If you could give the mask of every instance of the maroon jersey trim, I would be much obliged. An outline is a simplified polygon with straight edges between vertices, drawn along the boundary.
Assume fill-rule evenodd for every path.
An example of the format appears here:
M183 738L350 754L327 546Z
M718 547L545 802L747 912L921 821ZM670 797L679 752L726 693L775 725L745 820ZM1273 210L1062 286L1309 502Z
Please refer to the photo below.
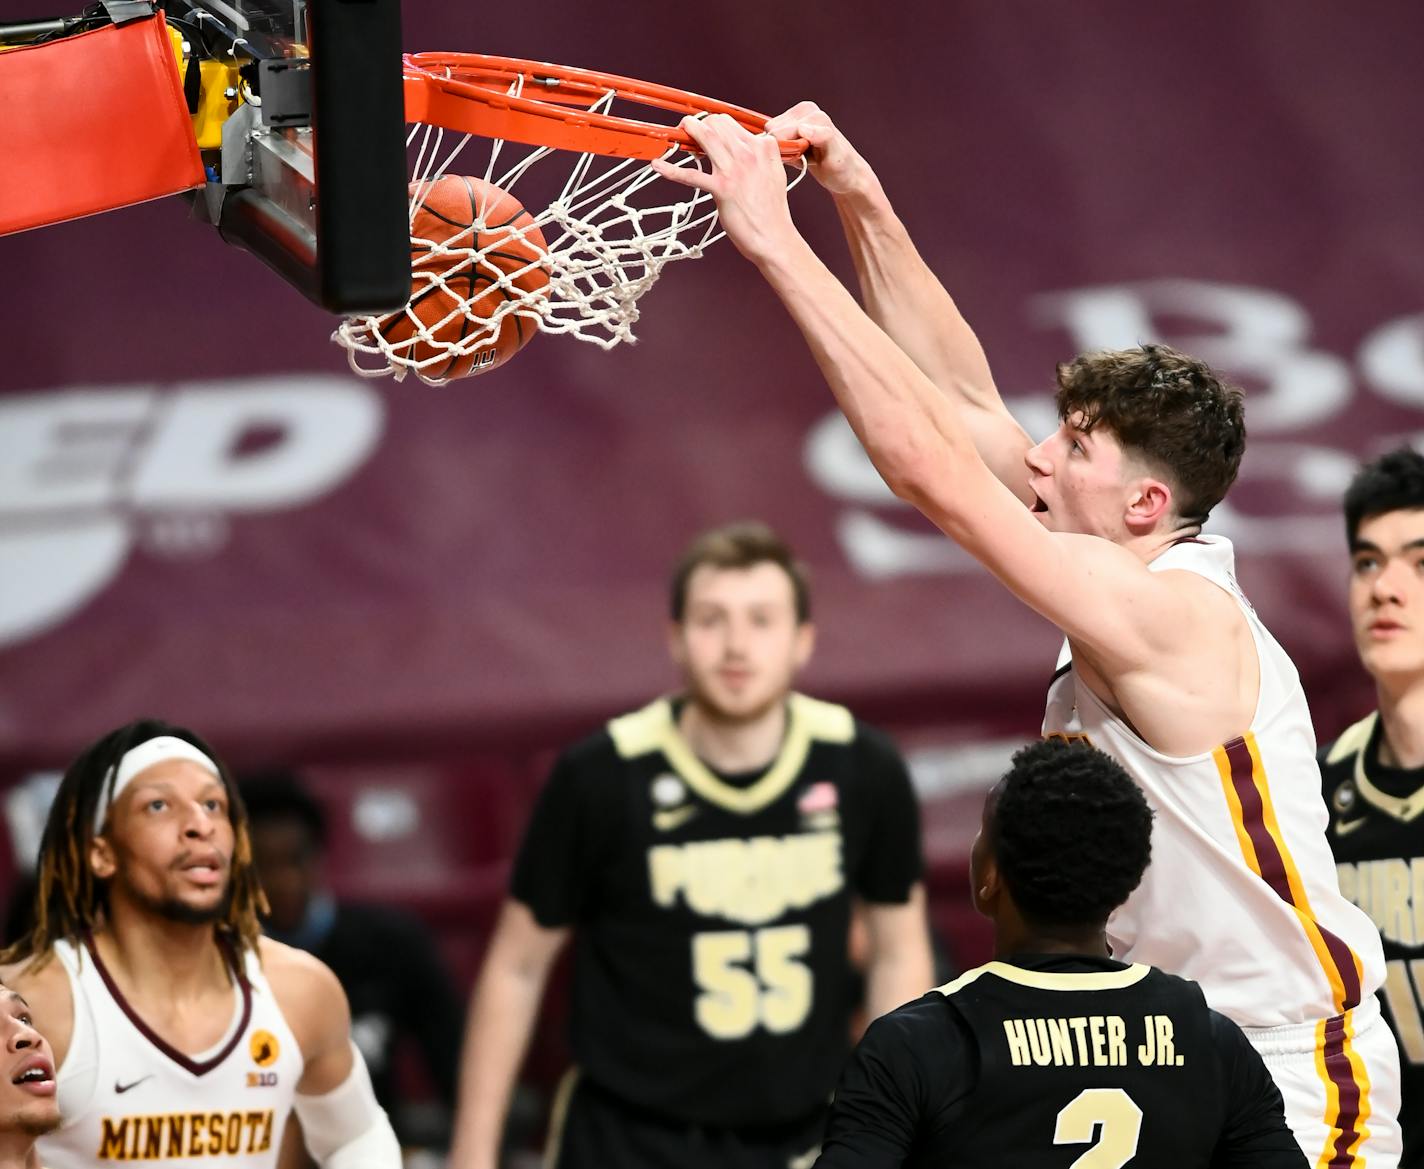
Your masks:
M201 1076L219 1066L233 1051L246 1033L252 1012L251 987L237 960L230 943L220 936L215 939L240 991L241 999L241 1013L239 1022L230 1039L218 1053L208 1060L196 1061L169 1044L151 1028L133 1008L108 971L95 946L92 935L86 934L83 940L103 983L114 1001L137 1030L160 1052L192 1075Z

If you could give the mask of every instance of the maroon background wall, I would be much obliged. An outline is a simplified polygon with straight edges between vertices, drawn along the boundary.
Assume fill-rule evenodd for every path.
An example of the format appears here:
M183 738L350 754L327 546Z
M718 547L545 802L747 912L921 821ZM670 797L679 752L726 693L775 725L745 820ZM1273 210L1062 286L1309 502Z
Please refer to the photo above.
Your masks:
M354 805L365 789L417 792L406 833L349 832L347 887L408 896L455 923L493 892L547 750L671 684L659 629L667 565L700 526L757 514L784 530L814 567L823 640L805 685L903 733L910 746L1013 740L1035 732L1055 637L885 493L856 451L795 331L751 269L724 243L698 263L673 266L645 302L638 343L612 352L544 336L497 374L443 389L354 379L328 338L331 321L167 200L0 241L0 784L63 762L94 735L146 711L197 726L240 764L285 759L312 765L325 791ZM536 7L406 4L407 48L467 48L583 64L677 83L772 112L806 96L822 102L874 162L921 247L980 331L1002 386L1038 433L1053 364L1084 347L1162 338L1199 352L1248 385L1252 442L1239 487L1216 526L1241 541L1241 579L1299 663L1326 735L1369 703L1343 628L1344 552L1336 501L1358 458L1424 434L1424 153L1418 149L1424 16L1404 1L1357 11L1330 4L951 3L910 8L842 2L593 5L557 0ZM958 915L958 854L984 765L980 756L925 756L925 791L965 796L931 803L930 844L944 865L940 913ZM850 277L830 201L809 183L793 196L804 233ZM451 790L472 816L441 820Z

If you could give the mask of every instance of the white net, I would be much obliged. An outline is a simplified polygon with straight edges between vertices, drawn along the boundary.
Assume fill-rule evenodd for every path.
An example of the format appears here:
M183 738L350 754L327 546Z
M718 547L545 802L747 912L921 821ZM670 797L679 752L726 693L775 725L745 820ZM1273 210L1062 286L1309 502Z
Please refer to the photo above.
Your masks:
M346 318L334 334L357 374L403 378L411 372L432 386L493 367L511 341L511 326L522 340L532 326L547 333L570 335L606 349L634 340L640 302L671 261L694 258L723 236L710 195L663 179L644 159L621 159L449 133L455 144L446 150L447 130L416 123L408 140L412 152L411 219L413 226L429 190L446 174L475 174L517 199L533 219L510 228L484 205L476 205L473 225L440 241L411 236L415 263L411 303L395 314ZM662 158L675 166L702 167L701 157L674 146ZM482 171L469 170L480 143L490 144ZM606 113L616 95L611 91L591 106L592 113ZM416 308L436 296L440 315ZM501 158L528 151L502 169ZM801 166L789 178L793 187L805 174Z

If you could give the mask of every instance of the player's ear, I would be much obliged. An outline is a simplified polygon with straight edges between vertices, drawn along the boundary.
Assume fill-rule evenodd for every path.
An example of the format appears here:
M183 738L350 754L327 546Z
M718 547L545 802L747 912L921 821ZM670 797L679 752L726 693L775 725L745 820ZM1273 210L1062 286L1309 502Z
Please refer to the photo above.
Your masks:
M986 843L986 827L982 826L974 841L971 850L969 875L971 899L975 911L984 916L993 918L1000 887L1000 881L997 867Z
M992 858L986 858L980 871L977 875L976 887L974 893L977 906L981 908L981 912L991 909L997 903L1002 887L1000 876L996 865Z
M1137 481L1127 503L1126 521L1129 530L1136 534L1148 532L1158 525L1171 509L1173 504L1173 495L1170 486L1159 478L1143 477Z
M797 629L794 653L795 657L795 664L797 669L804 667L814 652L816 637L816 630L814 624L808 620L800 624Z
M93 838L90 843L88 861L92 872L97 879L104 880L111 878L116 870L116 860L113 848L107 837L100 835Z

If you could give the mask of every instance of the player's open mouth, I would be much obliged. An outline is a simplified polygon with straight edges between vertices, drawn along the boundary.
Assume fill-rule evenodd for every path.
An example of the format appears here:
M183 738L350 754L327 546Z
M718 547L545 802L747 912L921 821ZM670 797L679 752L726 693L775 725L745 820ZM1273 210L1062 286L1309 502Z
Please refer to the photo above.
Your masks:
M208 885L219 883L223 875L223 863L221 857L215 854L189 858L179 865L179 871L186 877L199 884Z
M1031 507L1031 511L1036 514L1042 514L1048 512L1048 506L1035 492Z
M12 1079L13 1083L36 1095L46 1096L53 1095L55 1086L52 1067L47 1060L40 1057L29 1062L21 1072Z

